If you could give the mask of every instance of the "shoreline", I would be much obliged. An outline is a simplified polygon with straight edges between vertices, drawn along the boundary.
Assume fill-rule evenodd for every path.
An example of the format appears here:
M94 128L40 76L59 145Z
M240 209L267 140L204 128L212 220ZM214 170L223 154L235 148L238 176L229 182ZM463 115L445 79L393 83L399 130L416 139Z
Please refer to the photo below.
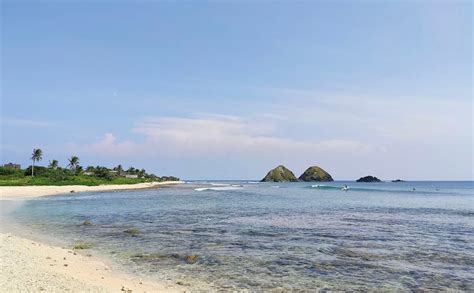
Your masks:
M0 186L0 200L21 200L44 196L72 193L89 192L107 192L131 190L148 189L164 186L181 184L185 181L166 181L162 182L151 182L131 184L117 184L93 186L79 185L73 185L55 186L49 185L41 186L43 185L21 186Z
M107 265L107 258L100 256L92 256L89 251L68 249L57 245L50 245L43 241L31 240L36 238L27 236L0 229L0 286L4 291L13 292L24 291L33 292L42 291L53 292L57 291L88 292L180 292L191 289L189 287L146 280L137 275L124 272L118 269L114 269ZM157 188L176 185L183 181L170 181L168 182L157 182L117 185L85 186L78 185L60 186L0 186L0 220L8 215L8 207L7 202L16 202L43 196L67 194L72 190L76 193L89 192L108 192Z
M138 276L123 273L108 266L100 258L70 249L50 245L2 232L0 236L0 259L2 264L0 268L0 287L7 292L34 292L41 291L54 292L58 291L87 292L183 292L186 288L179 289L179 284L174 286L143 280Z

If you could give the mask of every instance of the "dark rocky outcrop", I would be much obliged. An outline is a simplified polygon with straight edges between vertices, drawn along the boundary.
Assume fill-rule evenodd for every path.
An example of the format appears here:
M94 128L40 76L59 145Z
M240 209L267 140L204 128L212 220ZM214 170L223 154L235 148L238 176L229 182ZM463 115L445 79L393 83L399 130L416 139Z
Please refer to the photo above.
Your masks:
M265 177L260 181L263 182L294 182L298 181L298 180L293 173L293 172L288 169L284 166L283 165L279 165L279 166L269 171Z
M381 180L376 177L372 176L364 176L366 177L362 177L355 181L358 182L381 182Z
M311 181L326 182L334 181L331 175L324 170L318 166L312 166L307 169L299 178L299 180L307 182Z
M399 179L395 179L397 180L392 180L392 182L404 182L406 181Z

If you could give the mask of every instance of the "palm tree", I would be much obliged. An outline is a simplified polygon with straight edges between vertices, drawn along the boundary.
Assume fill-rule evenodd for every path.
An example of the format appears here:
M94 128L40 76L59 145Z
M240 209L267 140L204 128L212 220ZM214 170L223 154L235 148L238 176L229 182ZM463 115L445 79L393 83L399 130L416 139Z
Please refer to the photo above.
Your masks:
M118 175L121 175L123 172L124 171L122 165L120 164L115 168L118 173Z
M70 167L70 168L74 173L75 175L76 171L76 170L79 165L79 158L76 156L71 156L71 158L67 160L69 161L68 167Z
M33 178L34 174L34 165L37 160L39 162L42 158L42 150L38 148L39 149L33 149L32 157L31 158L33 162L32 167L32 171L31 175Z
M49 168L54 169L54 170L58 168L58 161L54 159L51 161L50 160Z
M134 167L129 167L127 171L128 174L135 174L136 170Z

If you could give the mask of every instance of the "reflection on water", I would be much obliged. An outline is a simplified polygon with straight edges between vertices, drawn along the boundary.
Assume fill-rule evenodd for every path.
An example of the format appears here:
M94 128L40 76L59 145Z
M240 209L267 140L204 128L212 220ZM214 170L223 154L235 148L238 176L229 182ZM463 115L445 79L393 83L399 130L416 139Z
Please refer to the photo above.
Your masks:
M407 290L418 288L474 290L474 227L473 182L440 182L352 184L349 192L339 191L340 182L329 184L332 188L311 188L311 184L298 183L278 184L250 184L234 182L239 188L222 188L199 186L130 192L94 193L49 197L28 201L12 214L16 220L38 231L61 237L71 244L80 241L92 244L95 250L108 254L128 270L168 282L202 286L206 283L215 288L286 289L310 289L314 288L368 290L372 289ZM80 225L86 220L90 220L93 225ZM414 185L416 192L409 192Z

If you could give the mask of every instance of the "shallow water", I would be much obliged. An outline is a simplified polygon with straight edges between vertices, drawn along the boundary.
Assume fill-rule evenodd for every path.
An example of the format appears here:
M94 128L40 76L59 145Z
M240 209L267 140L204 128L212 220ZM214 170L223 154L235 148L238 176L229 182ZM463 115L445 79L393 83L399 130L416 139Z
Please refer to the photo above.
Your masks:
M207 282L215 288L248 288L253 290L277 288L306 290L315 288L364 290L455 289L474 291L474 182L427 182L371 183L336 182L312 187L312 183L276 183L230 182L211 185L186 185L182 187L128 192L69 194L61 196L45 197L27 201L10 215L15 221L38 232L60 238L71 246L78 241L92 244L95 250L107 255L130 271L171 283L179 282L199 286ZM134 236L123 232L130 228L138 228L141 234ZM93 226L81 226L84 220L92 220ZM345 184L349 185L349 191L339 190Z

